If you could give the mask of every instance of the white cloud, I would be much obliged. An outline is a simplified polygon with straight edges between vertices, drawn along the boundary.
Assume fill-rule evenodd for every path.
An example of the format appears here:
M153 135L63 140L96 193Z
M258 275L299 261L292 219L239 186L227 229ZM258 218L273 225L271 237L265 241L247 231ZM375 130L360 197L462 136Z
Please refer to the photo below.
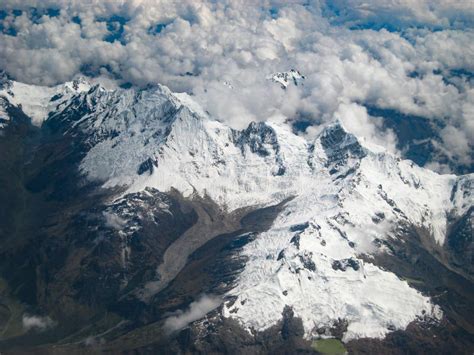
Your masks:
M184 311L178 311L177 314L166 319L164 327L168 332L172 332L183 328L189 324L204 317L208 313L215 309L221 304L222 300L218 297L210 295L203 295L196 301L191 303L188 308Z
M469 140L464 131L457 128L453 126L447 126L441 130L441 136L445 144L446 152L447 153L460 158L462 163L469 163L470 159L467 154L470 150L469 144Z
M358 137L383 147L389 151L396 152L396 138L393 132L389 130L384 131L381 126L381 120L379 119L370 118L365 107L353 103L347 105L345 104L341 105L335 115L343 124L344 128Z
M126 221L124 220L119 216L111 212L103 212L103 214L105 221L105 225L111 228L118 230L122 230L126 223Z
M55 322L49 317L44 317L32 315L24 314L22 318L22 323L23 327L26 331L33 330L40 332L44 331L55 326Z

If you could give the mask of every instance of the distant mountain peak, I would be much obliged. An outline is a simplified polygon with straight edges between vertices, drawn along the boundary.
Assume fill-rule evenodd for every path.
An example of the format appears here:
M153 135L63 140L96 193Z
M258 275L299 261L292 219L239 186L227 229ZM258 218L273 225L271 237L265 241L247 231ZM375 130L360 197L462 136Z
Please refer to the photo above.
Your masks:
M73 80L64 84L65 89L70 89L74 91L75 92L81 92L90 90L90 88L94 86L84 77L83 76L79 76Z
M303 85L303 82L305 78L305 76L301 74L298 70L292 69L288 70L290 71L282 72L278 72L271 75L267 78L270 80L281 85L282 89L286 89L291 83L295 86Z
M11 80L8 75L4 70L0 70L0 90L6 90L10 88L12 84L11 81Z
M353 155L361 158L366 155L365 149L362 146L356 136L346 130L343 125L338 119L330 124L320 133L319 138L321 144L324 149L328 154L332 154L343 151L347 152L351 152Z

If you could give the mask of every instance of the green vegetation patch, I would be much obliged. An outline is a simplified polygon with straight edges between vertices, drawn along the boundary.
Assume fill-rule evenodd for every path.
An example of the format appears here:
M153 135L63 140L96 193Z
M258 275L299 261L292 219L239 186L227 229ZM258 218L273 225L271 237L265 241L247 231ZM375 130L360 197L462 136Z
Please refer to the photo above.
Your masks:
M320 339L313 342L313 348L318 352L325 355L342 355L347 354L347 351L344 345L340 340L336 339Z

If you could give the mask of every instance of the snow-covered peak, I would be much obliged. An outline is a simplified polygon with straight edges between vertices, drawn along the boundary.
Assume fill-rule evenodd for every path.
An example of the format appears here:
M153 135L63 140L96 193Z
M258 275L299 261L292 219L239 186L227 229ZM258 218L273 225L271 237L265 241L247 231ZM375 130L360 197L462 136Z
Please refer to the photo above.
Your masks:
M157 161L157 156L165 143L175 139L191 141L201 129L199 125L201 120L208 120L206 112L185 93L175 94L162 85L155 85L144 89L122 89L108 90L100 86L92 86L89 91L80 93L58 105L56 110L49 115L46 124L53 130L76 137L87 154L80 167L90 179L102 181L109 185L130 185L153 172ZM186 126L189 132L186 137L182 131Z
M64 90L67 91L74 93L78 93L85 92L89 91L93 85L84 77L81 76L73 80L74 81L66 82L63 86Z
M247 128L242 131L238 131L236 135L236 142L243 150L246 145L250 148L251 152L264 156L270 155L268 149L276 150L279 149L278 143L278 139L275 131L272 127L267 124L263 122L251 122Z
M339 150L347 148L355 145L359 145L357 138L352 134L346 130L340 120L336 120L325 127L317 137L321 142L322 146L329 151Z
M70 99L77 94L90 90L92 86L86 79L81 77L75 80L59 85L52 87L39 86L26 84L11 80L2 80L3 83L0 87L0 96L11 105L21 107L24 113L28 115L32 120L33 124L40 126L48 116L50 112L55 111L58 105ZM3 79L7 79L5 75Z
M269 79L276 83L279 83L283 89L285 89L291 84L296 85L294 86L302 85L302 83L305 78L305 76L301 74L298 70L292 69L290 71L282 72L278 72L271 75L267 78Z
M359 141L357 137L347 131L339 120L338 120L325 127L315 141L315 145L319 145L322 150L324 150L327 159L326 166L331 166L335 169L341 166L348 166L350 161L359 160L365 157L368 151Z
M222 84L225 86L229 89L234 89L234 88L231 82L226 80L224 80L223 79Z

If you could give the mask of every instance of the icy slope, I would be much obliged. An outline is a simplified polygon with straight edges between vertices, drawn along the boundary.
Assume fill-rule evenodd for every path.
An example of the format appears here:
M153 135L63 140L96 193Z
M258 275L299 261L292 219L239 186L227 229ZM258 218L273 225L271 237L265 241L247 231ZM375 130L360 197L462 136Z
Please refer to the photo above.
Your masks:
M23 112L31 118L33 124L40 126L47 117L50 111L54 111L59 104L71 98L78 93L88 91L91 86L84 78L79 78L73 81L53 87L48 87L31 85L9 80L4 77L0 86L0 102L5 100L10 104L14 106L21 106ZM0 105L0 111L2 105Z
M377 188L369 187L372 170L367 169L367 173L362 172L352 180L354 190L347 184L335 182L327 173L316 176L319 184L293 200L268 232L264 233L254 242L246 247L244 254L250 259L233 293L238 298L234 303L228 303L225 315L238 318L248 328L262 330L277 322L285 305L292 305L296 315L302 318L307 334L314 336L329 331L338 319L346 320L349 326L344 340L360 337L383 337L389 330L403 329L413 320L426 314L437 316L438 310L428 300L394 275L362 260L359 255L373 253L384 246L380 241L391 235L399 217Z
M307 337L330 333L330 329L340 320L348 323L345 340L360 337L382 337L389 331L403 329L413 320L425 317L440 317L440 311L430 300L388 271L384 271L367 261L375 253L385 252L384 239L401 237L400 229L410 225L426 230L436 243L443 244L446 236L447 216L461 216L473 205L472 186L473 176L440 175L393 156L382 149L368 146L346 131L338 121L328 125L312 143L294 134L289 127L272 123L251 123L245 130L237 131L210 117L187 94L174 94L164 87L160 85L143 90L107 90L98 86L74 93L52 109L47 120L48 125L78 139L86 150L80 169L89 179L101 181L105 187L125 185L128 192L142 191L148 186L166 192L173 188L190 197L194 194L210 197L228 211L243 207L276 204L290 196L294 197L270 229L245 247L243 252L248 258L247 265L229 296L235 296L237 301L226 303L223 315L236 318L247 329L264 330L279 321L284 305L292 306L297 316L302 318Z

